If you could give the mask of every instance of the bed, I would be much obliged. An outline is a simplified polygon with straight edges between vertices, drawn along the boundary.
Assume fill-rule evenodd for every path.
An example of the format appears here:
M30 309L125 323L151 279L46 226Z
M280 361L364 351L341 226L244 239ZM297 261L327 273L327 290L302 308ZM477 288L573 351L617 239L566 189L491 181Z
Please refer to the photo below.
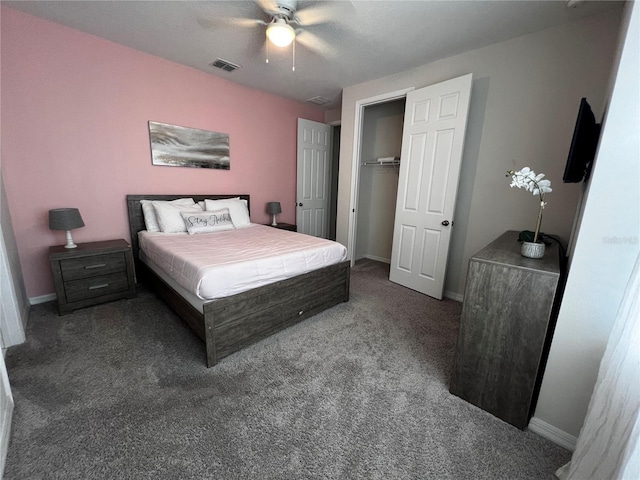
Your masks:
M132 247L136 271L137 281L143 283L162 297L165 301L192 329L205 343L208 368L214 366L223 358L239 350L333 306L349 300L349 285L350 261L344 261L299 275L218 299L198 302L178 284L158 270L154 262L147 259L141 250L138 233L146 229L141 200L174 200L178 198L191 197L197 202L207 199L226 199L236 197L246 200L248 208L251 204L249 195L188 195L130 195L126 196Z

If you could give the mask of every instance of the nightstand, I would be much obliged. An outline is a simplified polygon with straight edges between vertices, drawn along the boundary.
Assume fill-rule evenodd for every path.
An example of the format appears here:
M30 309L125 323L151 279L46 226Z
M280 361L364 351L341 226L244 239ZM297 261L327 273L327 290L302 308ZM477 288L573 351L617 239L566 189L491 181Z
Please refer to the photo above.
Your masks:
M53 246L49 248L49 258L57 297L58 309L60 315L68 313L75 309L123 298L135 298L134 266L131 247L124 239L77 244L78 248L68 249L63 246Z
M296 232L298 227L294 224L284 223L279 223L275 226L270 224L267 225L276 228L291 231Z

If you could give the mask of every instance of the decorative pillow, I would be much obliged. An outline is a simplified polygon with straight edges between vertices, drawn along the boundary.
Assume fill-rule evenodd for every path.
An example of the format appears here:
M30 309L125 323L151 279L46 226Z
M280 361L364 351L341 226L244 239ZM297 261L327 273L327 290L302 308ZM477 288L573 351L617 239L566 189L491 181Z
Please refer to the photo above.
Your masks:
M224 208L228 208L235 228L242 228L251 224L246 200L238 198L215 200L205 199L206 211L215 211Z
M186 227L183 219L181 216L181 212L202 213L202 209L197 205L195 203L191 205L175 205L168 203L154 201L152 204L155 211L160 231L164 233L171 233L186 232Z
M235 228L228 208L224 208L216 211L209 211L201 213L180 212L183 220L189 234L209 233L224 230L230 230Z
M155 202L164 204L183 205L189 205L193 206L195 203L192 198L181 198L176 200L167 201L145 200L140 200L142 207L146 230L150 232L159 232L161 231L157 221L156 214L152 203Z

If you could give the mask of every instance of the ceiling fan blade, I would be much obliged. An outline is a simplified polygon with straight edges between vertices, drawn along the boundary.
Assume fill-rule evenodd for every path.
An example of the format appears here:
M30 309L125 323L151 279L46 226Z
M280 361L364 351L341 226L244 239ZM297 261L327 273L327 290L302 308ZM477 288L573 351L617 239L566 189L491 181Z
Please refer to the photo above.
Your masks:
M255 0L259 7L266 13L270 15L274 14L272 13L278 11L278 7L277 0Z
M337 51L325 41L318 36L308 31L302 30L296 36L296 42L326 58L337 58Z
M221 17L217 18L198 18L197 21L202 28L208 29L212 29L234 27L252 27L258 25L266 25L267 23L262 20L256 19L236 18Z
M315 5L301 9L295 13L294 21L301 26L309 26L332 22L339 22L347 19L355 14L355 9L351 1L341 1L333 1Z

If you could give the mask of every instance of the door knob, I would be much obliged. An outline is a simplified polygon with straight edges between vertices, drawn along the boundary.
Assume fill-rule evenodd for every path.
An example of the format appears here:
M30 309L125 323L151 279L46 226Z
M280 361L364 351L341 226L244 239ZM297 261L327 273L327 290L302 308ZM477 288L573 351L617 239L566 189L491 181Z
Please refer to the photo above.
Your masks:
M299 206L301 207L304 205L301 203L299 203Z
M447 220L443 220L441 224L444 226L448 226L449 225L449 221Z

